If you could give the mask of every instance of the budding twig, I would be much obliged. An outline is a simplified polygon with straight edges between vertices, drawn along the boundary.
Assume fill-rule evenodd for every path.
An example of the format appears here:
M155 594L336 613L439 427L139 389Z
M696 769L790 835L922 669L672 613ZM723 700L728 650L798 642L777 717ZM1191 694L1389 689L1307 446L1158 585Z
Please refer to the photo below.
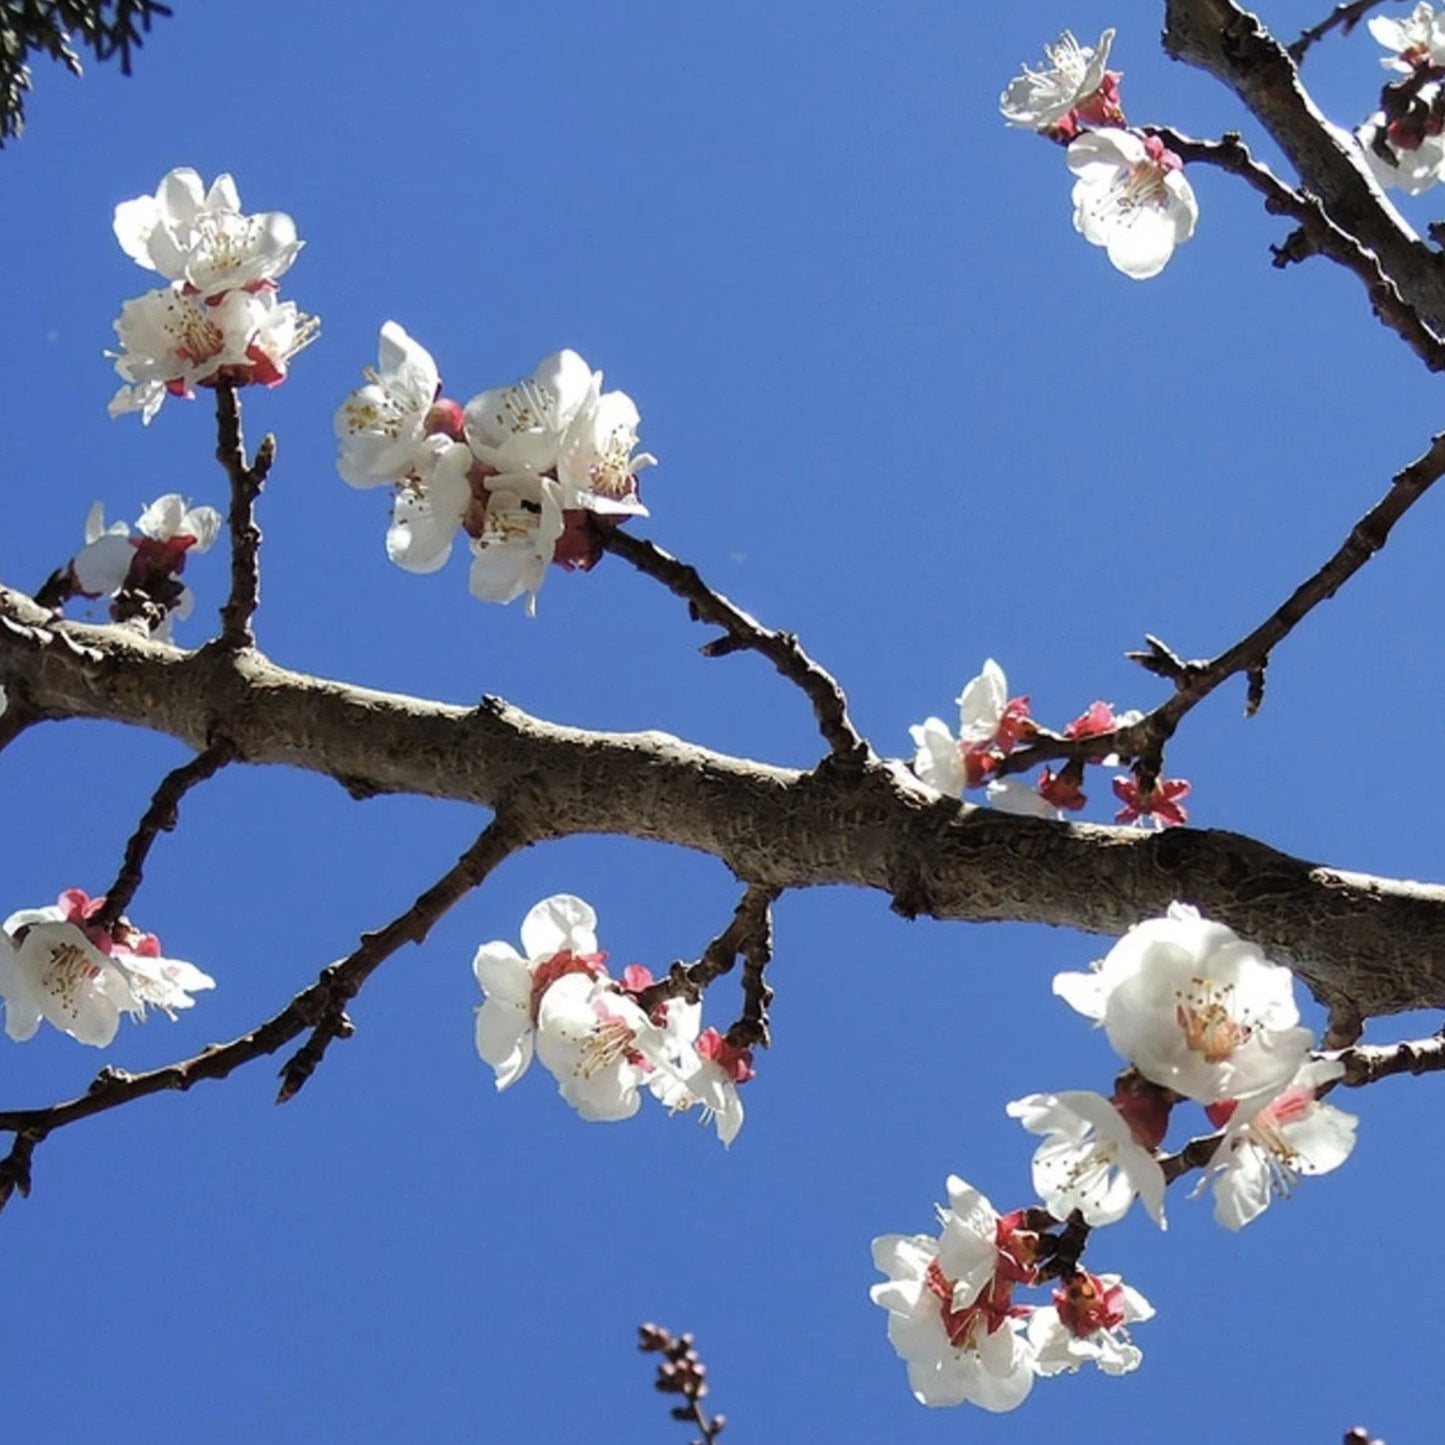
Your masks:
M681 1395L686 1403L672 1407L672 1417L682 1422L695 1424L701 1432L701 1439L691 1445L711 1445L721 1435L727 1420L722 1414L709 1417L700 1404L708 1392L707 1371L694 1346L694 1337L689 1333L674 1337L664 1328L651 1323L639 1326L639 1350L649 1353L662 1353L663 1359L657 1368L655 1387L659 1392Z
M801 689L811 702L821 732L836 761L862 766L871 751L849 718L846 697L837 681L805 652L796 636L766 627L705 583L695 568L675 558L651 542L615 527L603 533L603 546L686 601L693 619L724 628L726 636L704 646L703 653L711 658L740 650L754 650L768 659L781 674Z

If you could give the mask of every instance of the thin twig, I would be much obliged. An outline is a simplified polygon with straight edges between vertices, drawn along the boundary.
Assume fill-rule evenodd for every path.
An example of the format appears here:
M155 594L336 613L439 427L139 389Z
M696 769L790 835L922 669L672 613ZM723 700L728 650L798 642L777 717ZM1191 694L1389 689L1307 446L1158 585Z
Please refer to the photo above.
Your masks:
M105 894L105 902L91 921L97 927L107 931L120 920L142 881L144 866L151 848L161 832L169 832L176 826L179 804L190 789L213 776L237 757L235 744L223 739L215 742L187 762L166 775L155 791L151 801L126 846L121 867L114 882Z
M192 1057L139 1075L105 1067L81 1096L43 1108L0 1111L0 1129L18 1136L8 1159L0 1164L0 1207L13 1189L28 1190L30 1156L37 1142L56 1130L152 1094L170 1090L186 1091L200 1081L224 1078L246 1063L274 1053L308 1029L331 1038L342 1032L337 1015L375 969L407 942L421 942L441 915L509 856L532 841L529 836L499 815L451 868L409 908L377 932L365 935L352 955L325 968L315 982L295 996L285 1008L253 1030L225 1044L211 1045ZM282 1098L289 1097L301 1083L287 1090L290 1063L282 1071Z
M216 386L218 437L216 456L230 479L231 499L227 521L231 542L231 585L228 598L221 608L221 646L233 649L248 647L254 642L251 620L259 603L259 552L262 536L255 520L255 504L275 458L276 440L271 434L264 436L253 461L247 464L241 421L241 409L234 384L219 381Z
M1040 763L1060 759L1092 761L1114 753L1124 758L1156 757L1186 714L1230 677L1263 667L1274 650L1315 607L1330 598L1385 545L1394 526L1445 472L1445 434L1435 434L1427 451L1396 474L1388 492L1358 521L1337 551L1251 632L1211 660L1185 661L1153 637L1148 652L1128 654L1150 671L1172 680L1176 692L1134 725L1075 741L1041 729L1037 740L1000 761L998 775L1023 772Z
M1332 13L1322 21L1306 30L1287 48L1290 56L1297 64L1301 62L1311 46L1337 27L1342 27L1343 33L1348 36L1369 11L1376 8L1387 0L1348 0L1337 5Z
M617 528L603 532L603 546L686 601L693 619L724 628L726 636L702 647L703 655L715 657L739 650L753 650L767 658L782 675L801 689L811 702L820 731L837 761L860 765L868 759L871 751L849 718L846 698L839 683L806 653L795 635L768 628L707 585L695 568L680 561L646 539Z
M759 981L771 949L771 905L781 892L780 888L749 884L729 923L705 948L700 958L692 965L674 964L667 976L637 994L637 1004L647 1013L672 997L682 997L691 1002L697 1002L710 984L731 970L740 954L749 960L748 967L756 967ZM766 1034L766 1017L761 1021ZM748 1046L731 1040L740 1047ZM767 1001L759 999L760 1007Z
M1241 178L1264 197L1267 211L1288 216L1300 223L1303 240L1291 240L1275 254L1278 267L1316 253L1329 257L1359 277L1367 290L1375 315L1405 341L1431 371L1445 370L1445 340L1435 333L1403 298L1395 282L1386 275L1377 256L1331 219L1316 196L1290 187L1254 158L1236 133L1227 133L1218 141L1192 139L1166 126L1146 126L1143 130L1154 135L1185 161L1211 164Z
M726 1418L722 1415L709 1417L702 1407L701 1401L708 1393L707 1368L697 1353L693 1336L688 1332L674 1338L666 1329L654 1324L645 1324L639 1327L639 1349L648 1353L661 1353L664 1360L658 1365L654 1387L662 1393L681 1395L686 1403L672 1407L671 1413L673 1419L698 1426L702 1439L693 1445L712 1445L725 1428Z

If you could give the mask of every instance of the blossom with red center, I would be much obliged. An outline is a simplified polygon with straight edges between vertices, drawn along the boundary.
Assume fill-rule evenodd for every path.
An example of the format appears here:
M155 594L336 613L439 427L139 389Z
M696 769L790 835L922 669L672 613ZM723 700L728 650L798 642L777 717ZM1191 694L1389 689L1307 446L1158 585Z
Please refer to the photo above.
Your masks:
M480 945L473 960L473 971L485 999L477 1010L475 1038L478 1055L495 1070L497 1089L508 1088L525 1072L532 1058L534 1034L542 1000L549 988L565 977L581 973L590 981L605 976L605 955L597 947L595 911L584 900L562 893L543 900L529 911L520 927L524 955L502 940Z
M1215 1196L1214 1218L1221 1224L1236 1231L1258 1216L1276 1196L1288 1196L1301 1177L1329 1172L1343 1163L1353 1150L1358 1118L1318 1099L1322 1087L1343 1075L1343 1065L1336 1060L1311 1060L1302 1066L1286 1088L1275 1096L1217 1103L1208 1109L1212 1123L1224 1126L1224 1138L1207 1168Z
M1188 822L1188 813L1181 800L1189 795L1192 786L1187 780L1158 778L1152 788L1147 791L1142 790L1136 777L1122 774L1113 780L1113 790L1124 805L1114 816L1117 823L1132 823L1147 819L1149 824L1157 827L1182 826Z
M1193 234L1199 210L1192 188L1182 172L1182 161L1156 137L1109 126L1080 134L1068 147L1068 164L1077 178L1072 194L1075 228L1089 243L1106 248L1111 265L1135 280L1149 279L1163 270L1175 248Z
M159 940L123 919L107 929L92 922L105 903L104 897L92 899L81 889L66 889L53 906L17 912L5 920L0 945L0 993L6 1001L6 1031L19 1042L34 1036L42 1017L80 1042L103 1047L113 1040L122 1012L143 1019L148 1007L158 1007L170 1017L194 1004L190 994L213 987L215 981L187 962L162 957Z
M751 1050L735 1046L713 1028L697 1031L700 1011L695 1006L690 1013L678 1012L664 1021L674 1045L667 1051L673 1070L660 1070L648 1081L651 1092L674 1113L700 1108L702 1122L715 1124L720 1141L729 1146L743 1125L744 1111L738 1088L755 1077ZM675 1012L680 1007L675 999L671 1005Z
M1020 1227L1021 1215L999 1216L980 1193L956 1177L949 1177L949 1208L939 1210L941 1235L881 1236L873 1241L873 1262L888 1278L870 1290L872 1301L888 1311L888 1337L907 1367L909 1382L920 1404L942 1406L971 1401L990 1411L1009 1411L1021 1403L1033 1386L1033 1352L1022 1333L1023 1310L1012 1305L1013 1277L1032 1279L1032 1253L1038 1240Z
M1118 1375L1137 1369L1143 1354L1131 1341L1126 1325L1151 1318L1155 1313L1148 1301L1114 1274L1095 1275L1080 1268L1066 1280L1053 1293L1053 1308L1035 1310L1028 1327L1028 1336L1036 1351L1036 1368L1042 1376L1075 1371L1090 1360L1105 1374Z
M1309 1030L1300 1026L1290 970L1267 960L1259 949L1222 924L1204 920L1194 908L1175 903L1165 918L1146 920L1126 934L1090 972L1057 974L1052 988L1074 1008L1104 1026L1114 1049L1152 1083L1203 1103L1270 1095L1281 1090L1304 1060L1313 1040Z
M1036 733L1027 696L1009 697L1005 674L992 658L985 660L982 671L967 684L958 698L959 725L957 738L943 721L933 716L909 729L915 746L914 771L923 782L953 796L984 782L1003 757Z

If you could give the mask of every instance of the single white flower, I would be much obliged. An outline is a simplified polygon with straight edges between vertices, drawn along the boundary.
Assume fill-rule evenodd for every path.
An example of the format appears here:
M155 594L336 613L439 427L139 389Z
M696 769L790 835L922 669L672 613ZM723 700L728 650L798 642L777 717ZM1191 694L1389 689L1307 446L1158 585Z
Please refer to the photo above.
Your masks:
M587 401L595 398L601 383L577 352L565 349L543 358L532 375L509 386L490 389L472 398L465 408L466 438L477 458L501 473L526 472L536 474L557 468L562 441L570 423Z
M112 417L139 410L145 425L153 419L167 395L192 396L195 387L225 380L240 386L254 382L270 386L284 380L290 357L313 340L319 327L316 319L299 312L294 303L277 301L274 292L230 291L213 304L172 286L125 302L114 327L123 350L112 355L117 373L130 385L120 387L107 407Z
M337 464L341 477L353 487L364 488L402 482L426 470L427 423L440 392L440 376L432 356L397 323L389 320L381 326L377 367L364 369L366 384L350 393L335 413L334 428L340 444Z
M1175 903L1166 917L1141 923L1122 938L1090 974L1066 973L1055 976L1053 990L1080 1012L1102 1024L1114 1049L1151 1081L1203 1103L1273 1094L1289 1083L1313 1043L1310 1030L1300 1027L1291 971L1264 958L1259 949L1222 924L1206 921L1191 907Z
M982 782L1000 754L1006 754L1033 730L1027 697L1009 699L1006 675L997 663L989 657L978 674L967 683L956 701L959 709L959 726L957 739L944 722L934 716L909 729L915 748L913 770L924 783L952 796Z
M1376 41L1392 53L1380 61L1384 68L1407 75L1420 66L1445 64L1445 16L1437 16L1427 0L1420 0L1409 16L1402 19L1379 16L1369 19L1367 28Z
M546 987L537 1010L536 1049L538 1058L557 1080L562 1096L585 1120L607 1122L630 1118L640 1106L639 1090L654 1069L670 1070L667 1035L609 979L593 979L583 974L569 973Z
M529 910L521 925L522 955L504 940L481 944L473 959L473 971L485 999L477 1009L475 1038L478 1055L495 1070L498 1091L507 1088L525 1072L531 1060L538 1005L547 987L571 972L582 972L589 980L604 973L605 954L598 952L595 911L583 899L560 893L543 900Z
M140 1020L149 1006L158 1007L174 1019L175 1010L192 1006L191 992L214 987L214 980L187 962L163 958L154 935L142 934L123 919L108 934L88 923L105 900L88 898L80 889L69 889L50 907L15 912L4 921L4 944L0 946L0 992L6 1001L6 1032L19 1042L33 1037L42 1018L80 1042L101 1048L113 1041L122 1011Z
M1261 1214L1275 1196L1287 1196L1301 1177L1329 1172L1345 1162L1354 1148L1358 1117L1318 1100L1319 1087L1344 1073L1341 1062L1320 1060L1306 1063L1284 1091L1261 1105L1258 1100L1237 1105L1228 1119L1223 1140L1208 1167L1215 1198L1214 1218L1221 1224L1236 1231Z
M154 196L141 196L116 206L113 229L123 250L139 263L209 299L227 290L251 289L273 282L289 268L303 243L297 239L291 216L278 212L241 215L239 197L231 176L222 174L206 189L194 169L174 169L163 178Z
M1075 228L1092 244L1106 248L1111 265L1133 279L1142 281L1160 273L1178 246L1193 234L1198 215L1197 199L1182 172L1180 159L1156 138L1108 127L1083 133L1068 146L1068 164L1077 178L1072 194Z
M559 483L530 473L510 473L486 479L487 504L481 530L471 541L472 556L469 583L472 594L482 600L506 604L527 593L527 615L535 615L536 597L564 529Z
M675 1029L686 1039L676 1050L668 1049L668 1056L677 1071L657 1070L649 1081L650 1091L672 1112L682 1112L699 1107L703 1123L714 1123L720 1142L729 1147L744 1123L744 1110L738 1087L753 1077L751 1050L735 1048L713 1028L697 1033L698 1008L673 1000L669 1005L663 1031L670 1033Z
M1382 189L1396 188L1412 196L1426 192L1445 178L1445 134L1425 134L1414 138L1417 143L1412 146L1392 141L1382 112L1376 112L1355 132L1355 139L1373 176ZM1421 97L1429 103L1439 92L1439 85L1428 85L1421 89Z
M1045 132L1064 120L1068 114L1095 95L1105 83L1108 55L1116 31L1105 29L1096 46L1081 46L1070 31L1064 31L1053 44L1044 46L1049 67L1037 71L1024 64L1021 74L1013 79L1000 97L1000 109L1008 124Z
M1080 1269L1054 1292L1054 1308L1036 1308L1028 1322L1028 1339L1035 1352L1035 1368L1042 1377L1078 1370L1085 1362L1093 1362L1104 1374L1120 1375L1138 1368L1143 1353L1133 1344L1125 1325L1152 1318L1155 1312L1147 1300L1114 1274L1094 1275Z
M428 573L439 569L448 560L458 531L462 528L474 500L470 472L476 463L468 447L439 436L431 436L413 453L412 462L421 473L398 488L393 501L392 518L385 543L391 562L414 573Z
M640 416L631 398L621 391L598 394L601 373L596 373L590 394L569 424L560 445L556 474L563 487L563 509L579 508L613 516L648 515L638 496L637 473L657 461L650 453L635 453Z
M1000 1218L981 1194L956 1177L949 1178L950 1209L940 1211L942 1235L883 1235L872 1242L874 1265L889 1278L870 1290L871 1301L888 1311L888 1339L907 1366L909 1382L916 1399L927 1406L946 1406L971 1401L995 1413L1018 1407L1034 1383L1033 1350L1021 1332L1021 1321L1012 1316L1009 1271L999 1269L1006 1256L997 1246Z
M1089 1091L1067 1091L1057 1094L1034 1094L1008 1104L1007 1112L1031 1132L1046 1137L1032 1159L1033 1186L1047 1209L1061 1222L1078 1209L1087 1225L1100 1226L1121 1220L1137 1193L1153 1221L1164 1229L1164 1194L1167 1181L1153 1153L1136 1142L1129 1123L1107 1098Z

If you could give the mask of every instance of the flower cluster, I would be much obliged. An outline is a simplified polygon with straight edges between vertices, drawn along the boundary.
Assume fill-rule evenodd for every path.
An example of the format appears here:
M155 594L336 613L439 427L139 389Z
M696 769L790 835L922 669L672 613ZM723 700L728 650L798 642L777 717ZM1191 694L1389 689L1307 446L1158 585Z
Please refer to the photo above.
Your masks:
M629 1118L638 1111L644 1089L675 1113L698 1109L704 1122L713 1122L724 1145L733 1142L745 1117L738 1089L753 1076L751 1054L711 1029L700 1030L700 1005L672 997L646 1012L637 999L654 983L649 971L631 964L618 980L610 976L597 942L595 910L577 896L561 894L546 898L530 910L521 924L521 953L502 940L481 945L472 968L485 997L476 1017L476 1046L480 1057L494 1069L498 1090L511 1086L527 1069L534 1054L557 1081L561 1095L585 1120L606 1122Z
M435 359L392 320L381 328L377 367L365 370L366 384L349 395L335 414L339 474L354 487L392 486L395 492L386 546L390 560L409 571L427 574L445 565L459 532L467 535L471 550L470 591L480 599L504 604L525 594L530 615L549 564L588 571L601 556L603 530L644 514L637 474L656 459L636 450L640 415L625 392L602 390L602 372L593 372L575 351L561 350L543 359L530 377L481 392L465 404L443 396Z
M80 889L66 889L53 906L16 912L7 918L0 933L0 995L5 999L6 1033L17 1042L32 1039L42 1018L81 1043L104 1048L114 1039L122 1012L141 1020L150 1006L170 1016L193 1005L192 993L214 987L214 980L187 962L163 957L156 935L140 932L124 919L107 929L93 922L106 899L91 899Z
M319 322L277 296L278 278L287 271L301 248L291 217L279 212L244 215L232 177L220 175L207 190L196 171L176 168L164 176L154 196L137 197L116 207L113 230L123 250L141 266L159 273L169 284L125 303L114 325L122 350L111 354L124 383L108 406L112 416L139 410L144 424L151 421L168 395L191 397L197 386L263 384L271 387L284 380L290 358L314 338Z
M1373 175L1381 187L1394 187L1416 196L1445 178L1445 23L1445 15L1438 15L1422 0L1407 18L1373 17L1367 24L1372 35L1389 52L1381 64L1402 78L1384 88L1381 107L1357 129L1356 138Z
M1015 1288L1043 1282L1053 1238L1038 1231L1033 1209L999 1214L980 1192L955 1175L947 1180L949 1207L938 1209L939 1235L883 1235L872 1241L873 1262L888 1278L870 1289L871 1300L888 1311L888 1339L905 1363L914 1397L929 1407L971 1402L996 1413L1015 1409L1029 1395L1036 1377L1075 1371L1090 1360L1107 1374L1123 1374L1137 1367L1142 1357L1124 1326L1153 1316L1148 1302L1114 1275L1095 1276L1073 1264L1064 1268L1050 1305L1031 1306L1015 1303Z
M1305 1177L1337 1168L1352 1152L1357 1120L1319 1097L1344 1072L1340 1062L1313 1056L1313 1035L1300 1025L1290 970L1267 960L1259 949L1186 905L1174 904L1166 916L1139 924L1087 973L1062 973L1054 979L1054 992L1102 1028L1127 1065L1110 1098L1087 1090L1031 1095L1008 1104L1008 1113L1044 1140L1033 1155L1032 1184L1042 1204L999 1215L981 1194L953 1176L938 1235L883 1236L873 1241L873 1261L888 1278L870 1296L889 1312L888 1338L907 1365L912 1392L926 1406L972 1401L992 1411L1013 1409L1028 1395L1035 1377L1075 1371L1089 1361L1111 1376L1134 1370L1142 1359L1126 1327L1154 1314L1147 1301L1114 1274L1093 1275L1078 1262L1090 1230L1120 1221L1138 1196L1153 1221L1164 1228L1165 1171L1159 1155L1176 1104L1197 1101L1220 1134L1200 1187L1213 1187L1217 1222L1238 1230ZM1014 1289L1057 1279L1051 1307L1017 1303Z
M1176 902L1165 917L1140 923L1087 973L1061 973L1054 979L1054 992L1104 1030L1112 1047L1131 1066L1112 1104L1151 1151L1162 1141L1172 1107L1183 1099L1198 1102L1223 1135L1205 1171L1214 1193L1216 1220L1235 1230L1258 1216L1276 1195L1288 1194L1300 1177L1328 1172L1344 1162L1354 1146L1355 1117L1319 1100L1320 1091L1344 1073L1341 1063L1313 1058L1313 1034L1301 1025L1290 972L1222 924L1203 919L1194 908ZM1081 1140L1073 1169L1086 1170L1085 1145Z
M1047 732L1031 717L1029 696L1010 697L1006 676L995 660L987 658L979 675L970 681L957 699L960 717L957 737L946 723L935 716L909 728L915 750L912 769L923 782L949 795L961 795L968 789L983 788L988 803L1005 811L1057 820L1088 803L1082 785L1087 763L1118 764L1114 754L1067 763L1058 773L1045 766L1033 787L1016 774L1000 775L1001 765L1017 747L1040 739ZM1116 776L1113 788L1122 805L1114 820L1154 827L1184 825L1188 816L1181 800L1191 791L1188 781L1158 778L1144 786L1137 774ZM1136 711L1116 713L1110 703L1097 700L1053 738L1072 742L1102 736L1136 725L1144 716Z
M1106 30L1095 47L1081 46L1067 30L1046 51L1049 65L1040 71L1025 66L1000 97L1000 107L1006 121L1068 144L1068 164L1076 179L1072 195L1075 228L1090 243L1104 248L1112 265L1132 279L1149 279L1164 269L1176 246L1192 236L1198 216L1197 202L1178 157L1155 136L1127 128L1118 85L1123 75L1106 67L1114 30Z

